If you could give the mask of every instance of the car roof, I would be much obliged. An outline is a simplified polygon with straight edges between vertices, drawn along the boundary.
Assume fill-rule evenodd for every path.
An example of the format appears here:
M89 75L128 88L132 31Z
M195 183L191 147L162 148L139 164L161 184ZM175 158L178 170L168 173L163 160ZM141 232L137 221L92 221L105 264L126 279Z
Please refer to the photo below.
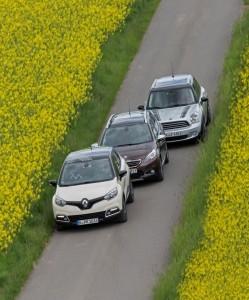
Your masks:
M110 157L111 154L113 149L112 147L107 147L97 146L99 147L94 147L77 151L69 153L65 160L65 162L67 162L77 160L84 160L88 159L106 157Z
M189 74L184 74L180 75L173 75L159 78L154 80L153 85L152 83L151 89L161 89L171 87L176 87L189 86L193 84L193 76Z
M126 112L112 115L109 119L109 120L106 127L108 128L108 127L124 125L128 125L140 123L146 123L146 120L144 111L133 111L129 112Z

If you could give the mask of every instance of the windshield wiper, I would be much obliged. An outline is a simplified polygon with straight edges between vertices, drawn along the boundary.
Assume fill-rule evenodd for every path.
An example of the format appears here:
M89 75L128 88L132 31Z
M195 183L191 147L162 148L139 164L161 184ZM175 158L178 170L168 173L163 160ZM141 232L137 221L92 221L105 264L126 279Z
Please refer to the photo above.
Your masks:
M137 145L147 143L145 142L140 142L138 143L133 143L127 144L117 145L113 147L117 147L130 146Z
M154 106L156 107L150 107L147 109L164 109L168 107L160 107Z
M80 185L85 184L89 184L94 182L91 181L83 181L85 182L76 183L72 184L74 183L70 184L65 184L59 186L63 187L67 187Z

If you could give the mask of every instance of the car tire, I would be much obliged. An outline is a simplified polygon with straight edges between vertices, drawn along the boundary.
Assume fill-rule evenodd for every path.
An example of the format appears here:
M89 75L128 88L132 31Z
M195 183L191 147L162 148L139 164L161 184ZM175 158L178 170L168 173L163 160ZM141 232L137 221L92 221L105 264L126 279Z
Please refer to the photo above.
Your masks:
M156 181L162 181L164 180L164 176L163 167L162 161L160 161L160 165L156 173L155 177Z
M134 190L132 182L130 182L129 189L129 195L127 199L127 203L133 203L135 199L134 196Z
M206 129L206 125L203 120L202 124L201 131L197 137L196 136L195 141L198 145L200 142L204 142L205 141L206 133L207 127Z
M164 164L168 164L169 162L169 154L168 150L166 151L166 155L165 159Z
M212 119L210 106L208 102L207 109L207 120L206 125L208 126L211 122Z
M125 200L123 200L123 207L118 219L119 224L120 223L124 223L127 222L128 219L127 208Z
M66 228L65 227L63 224L55 223L55 227L57 231L62 231Z

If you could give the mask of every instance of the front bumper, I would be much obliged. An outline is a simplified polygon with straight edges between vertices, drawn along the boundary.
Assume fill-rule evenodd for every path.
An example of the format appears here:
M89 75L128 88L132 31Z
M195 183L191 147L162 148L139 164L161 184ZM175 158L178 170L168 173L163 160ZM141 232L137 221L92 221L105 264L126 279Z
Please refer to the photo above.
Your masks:
M160 167L160 159L158 156L156 159L151 161L147 163L141 162L138 166L130 168L131 180L134 181L140 180L144 180L151 177L155 176L156 173ZM134 173L134 170L136 170L136 173Z
M122 196L118 195L115 199L108 200L104 200L95 204L89 209L81 209L77 207L69 205L63 207L57 206L53 200L53 209L55 222L66 226L70 226L75 225L77 226L94 224L103 222L112 219L116 217L121 213L122 207Z
M117 217L121 212L122 211L118 208L115 209L117 210L110 215L106 215L108 211L104 211L95 213L84 214L76 215L56 215L55 219L55 223L67 226L81 226L95 224L105 222L113 219Z
M172 130L166 130L164 131L166 136L167 143L177 142L181 141L185 141L189 140L194 139L200 134L202 125L201 122L190 125L189 127Z

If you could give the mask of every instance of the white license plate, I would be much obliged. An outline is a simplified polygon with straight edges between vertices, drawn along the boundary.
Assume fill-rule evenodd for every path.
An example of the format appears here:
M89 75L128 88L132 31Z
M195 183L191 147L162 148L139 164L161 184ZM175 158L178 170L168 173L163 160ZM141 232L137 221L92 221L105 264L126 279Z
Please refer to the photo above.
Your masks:
M167 132L165 133L166 137L172 137L179 136L183 135L183 132Z
M97 218L93 218L91 219L79 220L75 223L80 226L81 225L86 225L95 224L99 223L99 219Z
M139 171L135 168L131 168L133 169L130 169L130 173L133 174L137 174L138 172Z

